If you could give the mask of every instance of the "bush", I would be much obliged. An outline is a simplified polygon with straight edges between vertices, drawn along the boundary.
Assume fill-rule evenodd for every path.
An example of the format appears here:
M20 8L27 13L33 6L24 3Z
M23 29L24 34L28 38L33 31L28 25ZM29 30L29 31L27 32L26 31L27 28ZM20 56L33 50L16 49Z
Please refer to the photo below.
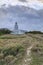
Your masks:
M4 58L4 54L2 52L0 55L0 60Z
M4 56L12 55L15 56L19 53L23 53L24 51L24 47L23 47L20 45L15 45L17 46L7 48L6 47L3 51Z
M5 57L5 61L8 63L12 61L13 59L14 61L14 56L13 55L9 55Z
M33 51L31 52L41 53L42 49L43 50L41 46L38 44L34 45L34 46L31 50Z
M1 30L0 28L0 35L6 34L10 34L12 32L10 30L6 28L2 28Z
M30 32L25 32L25 34L31 33L34 34L43 34L43 32L39 31L28 31Z

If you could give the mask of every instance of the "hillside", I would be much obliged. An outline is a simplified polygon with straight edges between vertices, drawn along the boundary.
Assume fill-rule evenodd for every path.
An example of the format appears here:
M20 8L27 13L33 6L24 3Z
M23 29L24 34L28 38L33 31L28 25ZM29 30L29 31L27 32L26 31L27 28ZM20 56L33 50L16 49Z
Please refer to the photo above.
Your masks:
M28 33L28 34L17 35L13 35L9 34L0 36L0 65L43 65L43 34L32 34Z

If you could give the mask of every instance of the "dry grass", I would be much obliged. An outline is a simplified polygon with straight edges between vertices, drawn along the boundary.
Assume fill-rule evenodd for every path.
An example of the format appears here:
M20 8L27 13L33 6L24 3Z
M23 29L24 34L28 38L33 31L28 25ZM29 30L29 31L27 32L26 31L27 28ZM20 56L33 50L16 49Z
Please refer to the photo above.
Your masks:
M23 63L23 58L25 58L26 57L26 52L28 47L30 47L31 45L34 45L32 49L32 58L35 59L40 54L38 53L38 55L37 55L37 51L38 49L42 51L40 53L43 53L43 35L42 34L24 34L24 35L3 35L3 36L0 36L0 65L8 65L9 64L9 65L14 65L15 64L15 65L23 65L24 63ZM19 53L17 53L17 55L14 56L11 52L13 52L13 53L17 51L14 49L21 48L21 50L19 51ZM41 55L38 57L38 60L39 60L38 62L39 63L39 65L43 65L43 62L41 61L41 62L39 62L40 61L39 58L43 60L43 58L40 57L43 57L43 55L42 56ZM37 63L36 60L34 61L34 60L32 60L33 62L32 62L32 65L38 65ZM8 55L4 56L4 54L6 53L5 51L7 51L8 50L10 53L8 53ZM9 49L11 50L9 51ZM36 50L36 53L35 50ZM36 47L37 46L37 47ZM13 50L13 51L12 51ZM11 51L11 52L10 51ZM39 51L38 51L39 52ZM3 52L4 52L4 53ZM10 54L11 53L11 54ZM36 55L37 55L37 56ZM28 64L28 63L27 63ZM36 63L36 64L35 64Z

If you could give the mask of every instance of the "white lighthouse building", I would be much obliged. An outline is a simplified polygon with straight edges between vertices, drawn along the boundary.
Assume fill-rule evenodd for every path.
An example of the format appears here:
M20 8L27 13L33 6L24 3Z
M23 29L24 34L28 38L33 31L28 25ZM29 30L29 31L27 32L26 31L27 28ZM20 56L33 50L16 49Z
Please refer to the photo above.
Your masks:
M12 33L10 34L24 34L26 32L24 30L20 30L17 22L15 22L14 29Z
M19 30L17 22L15 22L14 31L15 34L19 34Z

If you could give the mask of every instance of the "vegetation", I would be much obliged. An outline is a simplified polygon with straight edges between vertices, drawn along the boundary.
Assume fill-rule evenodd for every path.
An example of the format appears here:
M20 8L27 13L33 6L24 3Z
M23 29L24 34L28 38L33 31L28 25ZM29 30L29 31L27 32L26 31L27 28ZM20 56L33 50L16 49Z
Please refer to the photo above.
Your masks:
M4 55L4 57L10 55L16 56L18 53L23 53L24 51L24 47L23 49L22 45L18 44L19 45L16 45L12 47L8 47L3 49L2 51Z
M25 34L31 33L32 34L43 34L43 32L39 31L28 31L30 32L25 32Z
M7 44L3 43L6 45L1 44L3 45L0 44L0 48L1 46L0 51L0 64L2 65L7 64L5 65L9 64L10 65L10 61L11 63L12 61L16 64L18 62L16 62L20 57L22 59L24 55L25 51L25 47L21 44L19 43L15 43ZM2 62L2 60L3 60L3 61Z
M6 34L10 34L11 32L9 29L3 28L1 29L0 30L0 35Z
M36 44L32 49L32 64L30 65L43 65L43 44Z
M0 65L25 65L26 64L26 65L43 65L43 34L30 34L29 32L28 34L22 34L22 35L12 35L12 34L5 34L5 35L2 35L0 36ZM31 47L31 49L29 49ZM31 46L32 46L32 47ZM30 64L29 64L30 63Z

